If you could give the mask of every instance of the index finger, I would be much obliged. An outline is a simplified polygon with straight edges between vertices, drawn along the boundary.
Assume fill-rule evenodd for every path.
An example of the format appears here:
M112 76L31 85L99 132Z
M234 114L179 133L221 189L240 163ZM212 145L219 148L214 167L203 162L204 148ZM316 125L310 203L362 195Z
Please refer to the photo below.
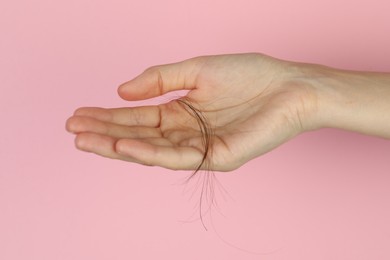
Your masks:
M159 106L141 106L137 107L115 108L86 107L78 108L74 113L75 116L82 116L94 118L98 120L121 125L132 126L138 126L159 127L161 120L161 112Z

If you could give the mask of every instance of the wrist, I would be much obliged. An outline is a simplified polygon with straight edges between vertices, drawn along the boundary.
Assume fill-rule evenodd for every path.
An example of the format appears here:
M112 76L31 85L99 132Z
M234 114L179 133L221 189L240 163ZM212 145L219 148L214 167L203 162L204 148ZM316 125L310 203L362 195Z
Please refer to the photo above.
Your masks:
M388 138L390 138L390 74L383 73L361 72L349 71L336 69L318 65L303 65L306 76L311 85L316 97L316 110L313 114L312 121L312 128L317 129L327 127L335 128Z

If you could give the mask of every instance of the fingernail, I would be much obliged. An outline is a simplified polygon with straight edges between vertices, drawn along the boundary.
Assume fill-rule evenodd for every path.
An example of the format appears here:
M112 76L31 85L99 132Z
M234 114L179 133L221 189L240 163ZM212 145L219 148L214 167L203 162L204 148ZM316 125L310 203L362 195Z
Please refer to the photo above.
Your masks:
M124 147L123 147L119 144L118 146L118 142L115 147L116 152L121 155L126 155L126 152L124 151Z

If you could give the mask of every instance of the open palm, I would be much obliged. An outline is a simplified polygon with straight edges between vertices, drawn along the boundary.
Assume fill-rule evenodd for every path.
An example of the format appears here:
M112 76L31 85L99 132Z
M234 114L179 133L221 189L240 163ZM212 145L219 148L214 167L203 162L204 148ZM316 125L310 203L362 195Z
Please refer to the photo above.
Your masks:
M161 105L110 109L96 108L79 108L67 122L67 130L76 134L76 146L82 150L95 153L106 157L149 165L156 165L171 169L195 170L199 167L220 171L229 171L237 168L246 162L273 149L306 129L309 115L315 103L315 97L309 85L293 73L294 64L259 54L238 54L234 55L207 56L194 58L178 63L151 67L134 79L121 85L118 90L120 97L130 101L151 98L176 90L189 89L188 94L184 97Z

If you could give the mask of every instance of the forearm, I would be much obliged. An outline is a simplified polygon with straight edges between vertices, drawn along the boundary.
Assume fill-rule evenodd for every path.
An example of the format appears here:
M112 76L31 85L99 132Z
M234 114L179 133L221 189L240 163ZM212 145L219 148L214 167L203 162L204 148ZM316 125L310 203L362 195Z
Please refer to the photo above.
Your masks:
M316 124L318 128L327 127L338 128L380 137L390 139L390 73L354 72L334 69L322 66L314 66L315 72L312 81L317 93L317 103Z

